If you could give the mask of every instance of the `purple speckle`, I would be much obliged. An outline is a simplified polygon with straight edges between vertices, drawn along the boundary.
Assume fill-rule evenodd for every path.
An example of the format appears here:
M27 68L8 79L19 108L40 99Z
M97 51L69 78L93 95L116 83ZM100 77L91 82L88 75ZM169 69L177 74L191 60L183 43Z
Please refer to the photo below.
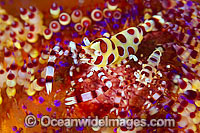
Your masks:
M24 104L22 107L23 109L27 109L27 108Z
M127 18L131 16L130 14L125 14L126 19Z
M61 42L61 38L56 38L57 43L58 42Z
M55 65L55 68L58 69L59 69L59 65Z
M133 116L133 113L131 109L128 111L131 112L127 114L131 116L129 117Z
M32 96L29 96L28 99L32 101L33 100Z
M77 38L78 37L78 33L76 32L75 31L72 35L73 38Z
M81 131L85 128L83 127L76 127L77 132L78 131Z
M39 97L39 102L41 105L44 101L44 98L43 97Z
M44 115L41 114L37 114L37 118L40 118Z
M19 130L20 131L22 131L24 129L20 127Z
M133 15L132 18L134 21L136 19L135 15Z
M183 99L186 100L186 97L182 96L179 97Z
M194 104L194 101L193 100L189 100L187 99L188 102L192 104Z
M187 4L188 6L192 6L193 2L192 1L188 1Z
M31 112L29 112L28 115L33 115L33 113Z
M95 35L97 32L97 30L93 30L93 32L91 32Z
M200 36L197 36L198 39L200 39Z
M75 23L70 23L70 27L74 27L75 25Z
M86 36L88 36L90 32L87 30L85 33Z
M61 36L61 32L57 32L56 34L57 36Z
M131 113L128 113L128 117L131 117L130 114Z
M190 35L192 35L190 30L187 30L187 33Z
M113 29L118 29L119 27L119 25L118 24L114 24L113 27Z
M105 29L101 31L101 35L102 35L107 32Z
M62 10L63 12L63 7L61 6L59 6L61 12Z
M50 41L50 45L54 45L54 41Z
M126 24L125 23L127 19L128 18L123 18L121 21L122 24Z
M144 21L144 17L145 16L141 17L141 21Z
M87 11L87 15L89 15L90 17L91 12L89 11Z
M137 10L137 5L135 11L134 9L134 13L137 17L139 15L138 8Z
M2 2L0 2L2 6L6 4L5 3L3 0Z
M100 24L101 26L106 27L107 25L105 21L101 21Z
M68 45L69 43L68 39L67 41L66 39L64 42L65 45Z
M178 126L180 129L184 127Z
M117 132L117 128L114 128L113 131L116 132Z
M166 112L170 111L170 107L167 105L164 106L165 111L168 111Z
M151 129L147 129L147 133L151 133L153 131Z
M112 22L115 22L117 20L113 18L112 17Z
M82 44L82 46L86 46L84 42L82 42L81 46Z
M178 74L178 72L174 69L170 71L173 73Z
M55 106L58 107L62 104L61 103L59 100L55 100L54 103Z
M177 57L177 61L181 62L181 59Z
M53 111L52 110L52 108L48 107L45 109L49 112Z
M166 119L171 119L172 117L172 115L168 113L166 116Z
M61 26L61 30L64 30L66 27L67 26Z
M14 125L12 128L13 131L16 131L17 129L16 125L15 127Z
M109 23L111 22L110 19L106 18L106 22Z
M69 66L69 63L67 62L60 61L59 64L61 67L65 67Z
M187 70L189 70L188 66L185 64L181 65Z
M186 25L189 26L191 25L189 22L185 21Z

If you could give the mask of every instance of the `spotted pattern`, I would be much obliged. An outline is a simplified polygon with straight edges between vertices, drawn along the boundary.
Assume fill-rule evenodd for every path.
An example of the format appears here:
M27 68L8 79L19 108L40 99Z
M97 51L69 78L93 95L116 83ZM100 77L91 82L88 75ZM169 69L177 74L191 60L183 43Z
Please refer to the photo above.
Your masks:
M134 40L134 42L136 45L139 41L140 40L136 37Z
M157 59L156 59L152 57L149 59L155 62L157 62Z
M126 31L131 35L134 35L135 31L132 29L130 29Z
M110 40L112 45L112 49L115 50L116 46L115 48L115 45L112 40Z
M99 65L102 61L103 60L103 56L102 55L97 57L95 62L94 63L95 65Z
M198 53L197 51L193 50L190 55L192 55L190 56L194 59L197 57Z
M118 34L116 37L120 42L125 43L126 43L127 40L126 39L124 35L122 34Z
M133 55L135 53L133 48L129 46L128 49L127 47L128 53L129 55Z
M152 71L152 68L149 66L145 66L144 68L150 70L148 71Z
M115 58L114 54L110 54L109 58L108 56L108 61L107 65L111 64L115 59Z
M144 71L141 72L142 76L143 74L147 77L149 77L149 73L148 73Z
M120 56L124 56L124 48L120 46L116 47L118 48L118 51Z
M100 50L104 53L108 52L107 51L108 46L107 45L103 40L100 40Z
M151 27L151 23L150 22L146 22L148 23L144 23L149 27Z
M181 47L177 52L178 55L181 55L184 51L183 47L182 49Z
M160 52L158 51L154 52L158 55L160 55Z
M146 31L144 26L140 26L137 28L141 30L140 33L141 33L142 30L143 36L144 35L146 35Z
M140 34L141 32L141 28L137 28L139 32Z

